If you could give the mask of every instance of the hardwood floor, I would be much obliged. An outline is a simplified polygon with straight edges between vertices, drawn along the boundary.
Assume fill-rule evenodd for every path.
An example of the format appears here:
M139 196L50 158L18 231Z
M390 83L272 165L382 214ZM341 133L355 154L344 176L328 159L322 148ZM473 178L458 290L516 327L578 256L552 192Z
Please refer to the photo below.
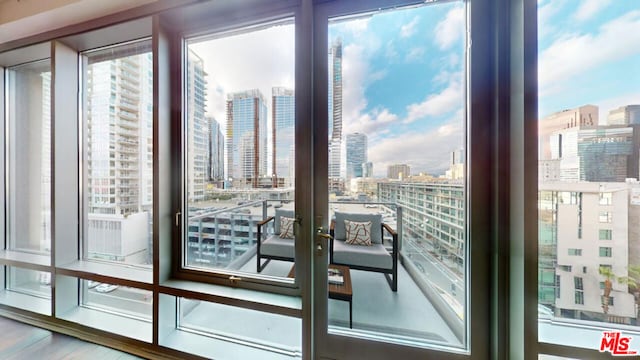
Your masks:
M16 360L29 359L72 359L111 360L132 360L140 358L113 349L87 342L62 334L56 333L6 318L0 316L0 359Z

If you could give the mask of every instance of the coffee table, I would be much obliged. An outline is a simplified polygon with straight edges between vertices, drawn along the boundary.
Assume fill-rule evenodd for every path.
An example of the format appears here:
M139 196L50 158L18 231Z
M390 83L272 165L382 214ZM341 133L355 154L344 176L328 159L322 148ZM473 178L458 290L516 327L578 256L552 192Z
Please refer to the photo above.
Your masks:
M350 270L348 266L329 264L328 267L330 269L334 269L338 270L342 273L343 279L343 283L341 284L328 283L328 297L331 299L346 301L349 303L349 327L352 328L352 286L350 274ZM295 278L295 264L291 269L288 275L289 278Z

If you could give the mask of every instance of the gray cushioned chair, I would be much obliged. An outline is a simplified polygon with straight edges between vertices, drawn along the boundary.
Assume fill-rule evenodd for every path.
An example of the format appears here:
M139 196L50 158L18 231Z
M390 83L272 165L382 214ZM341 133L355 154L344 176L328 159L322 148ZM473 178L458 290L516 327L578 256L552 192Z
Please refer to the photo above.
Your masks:
M280 229L281 217L286 217L295 218L294 210L286 210L276 209L275 216L270 217L257 224L257 272L261 272L264 268L272 259L277 260L294 261L295 255L295 239L285 238L280 238ZM268 234L266 230L266 225L273 220L273 234ZM267 259L263 264L260 259Z
M330 233L332 237L330 244L330 260L331 264L345 265L353 269L380 272L384 274L392 290L397 292L397 276L398 242L397 233L386 224L382 223L382 216L378 214L348 213L335 212L335 218L331 223ZM371 221L371 246L355 245L346 244L346 233L345 220L360 222ZM383 244L383 231L386 231L392 236L392 252L390 253Z

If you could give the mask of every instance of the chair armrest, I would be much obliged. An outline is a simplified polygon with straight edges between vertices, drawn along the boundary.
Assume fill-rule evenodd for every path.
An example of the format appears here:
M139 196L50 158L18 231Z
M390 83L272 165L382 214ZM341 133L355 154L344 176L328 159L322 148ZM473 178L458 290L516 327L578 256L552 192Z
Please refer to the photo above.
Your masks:
M383 231L386 230L392 237L392 244L394 255L394 256L397 255L398 249L398 237L397 232L393 229L387 224L382 222L381 226Z
M257 223L257 226L260 227L264 226L264 225L273 220L274 220L274 216L269 216L271 217L268 217L264 220L260 222Z
M257 239L258 251L259 251L262 238L262 227L275 218L272 215L264 220L258 223L257 224Z

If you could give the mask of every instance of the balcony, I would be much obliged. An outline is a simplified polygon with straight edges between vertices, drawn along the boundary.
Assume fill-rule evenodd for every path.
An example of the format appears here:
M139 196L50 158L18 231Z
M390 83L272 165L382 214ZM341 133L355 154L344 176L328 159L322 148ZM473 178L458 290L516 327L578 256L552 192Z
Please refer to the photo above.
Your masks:
M428 239L419 239L405 231L407 235L399 239L401 248L398 266L398 292L392 291L382 273L350 269L353 293L352 304L352 324L353 330L349 329L349 302L329 299L329 325L331 330L338 333L356 333L364 337L382 337L401 342L421 341L440 346L463 347L465 334L465 283L458 266L451 258L456 255L437 253ZM256 270L256 223L275 214L275 208L292 209L294 204L270 200L259 200L246 202L212 202L213 207L191 208L186 248L187 267L205 270L219 270L281 278L287 278L293 262L272 260L259 275ZM396 224L403 225L402 208L393 203L380 203L368 204L353 202L337 202L329 204L331 217L335 211L381 213L385 222L396 228ZM202 303L203 310L194 309L194 313L202 314L205 308L215 305Z

